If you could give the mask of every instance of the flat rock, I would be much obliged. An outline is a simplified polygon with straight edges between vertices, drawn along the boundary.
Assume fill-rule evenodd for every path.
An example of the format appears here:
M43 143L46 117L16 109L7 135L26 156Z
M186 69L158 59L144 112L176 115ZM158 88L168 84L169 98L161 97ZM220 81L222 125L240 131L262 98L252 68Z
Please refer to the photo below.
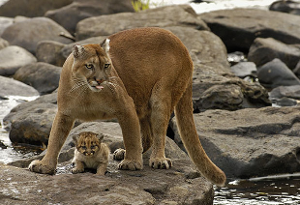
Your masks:
M283 86L300 85L300 81L294 73L279 59L276 58L270 62L267 63L258 69L258 77L260 84L269 89L272 89L279 86Z
M59 83L60 75L62 69L63 68L52 65L46 63L38 62L21 67L14 75L14 79L18 80L32 86L33 87L42 95L51 93L58 88Z
M33 55L23 48L18 46L9 46L0 50L0 75L6 76L10 76L14 74L20 67L36 62L37 60Z
M76 204L80 201L81 204L105 204L109 205L120 204L139 204L143 205L156 204L188 204L186 205L199 204L209 205L213 204L213 189L211 183L200 177L191 179L187 179L183 168L191 165L191 161L182 161L178 160L174 167L168 170L153 170L147 167L140 171L125 171L117 170L117 162L110 160L108 167L108 171L105 176L98 176L92 173L70 174L70 172L52 176L33 173L25 169L4 165L0 165L0 178L2 191L1 204L5 205L12 204L20 205L25 203L30 205L36 204L51 203ZM68 162L65 169L71 169ZM85 196L84 201L82 196Z
M225 44L229 52L240 51L246 51L247 53L255 38L259 37L264 38L270 37L287 44L295 44L300 43L300 25L297 23L300 22L300 16L277 12L254 9L239 9L221 10L205 13L199 15L207 24L210 28L212 32L219 36Z
M231 66L231 71L237 76L241 78L244 78L248 76L253 76L253 77L257 76L257 68L255 63L251 62L240 62L233 66Z
M123 13L110 15L106 15L97 17L93 17L80 21L77 25L76 30L76 34L77 41L85 39L92 37L101 36L107 36L123 30L141 27L149 27L153 26L158 27L163 27L178 26L189 27L208 30L206 24L199 18L197 16L194 10L190 6L186 5L181 6L175 5L177 6L159 7L161 8L151 9L147 10L136 13Z
M209 158L226 173L227 177L246 178L256 176L264 176L274 174L300 172L299 154L300 152L299 129L299 115L300 107L267 107L258 109L247 108L235 111L217 110L208 110L202 113L194 115L196 125L200 140ZM178 137L175 125L175 139L178 144L182 146L181 142Z
M73 42L70 39L60 36L61 33L66 34L64 35L70 36L69 32L52 20L48 18L42 17L33 18L15 23L7 28L6 29L1 36L2 38L6 40L12 45L17 45L24 48L34 54L36 50L37 46L40 41L49 40L57 41L58 42L67 44Z
M44 15L52 19L61 25L70 32L74 34L77 23L82 20L90 17L117 13L124 12L134 12L131 2L131 0L74 0L73 3L59 9L49 11Z
M38 91L34 89L34 88L23 83L19 81L15 80L11 78L0 76L0 83L1 81L0 88L0 96L4 98L6 97L13 96L30 97L37 96L39 95Z
M292 70L295 68L300 59L300 44L292 45L288 45L276 40L272 38L256 38L250 48L248 55L248 60L255 63L258 67L263 65L271 61L276 58L280 59L283 62Z
M72 0L42 0L44 1L36 0L25 0L27 1L19 0L10 0L1 5L0 10L0 16L12 17L19 16L24 16L31 17L42 16L44 15L46 11L62 7L68 4L72 3Z

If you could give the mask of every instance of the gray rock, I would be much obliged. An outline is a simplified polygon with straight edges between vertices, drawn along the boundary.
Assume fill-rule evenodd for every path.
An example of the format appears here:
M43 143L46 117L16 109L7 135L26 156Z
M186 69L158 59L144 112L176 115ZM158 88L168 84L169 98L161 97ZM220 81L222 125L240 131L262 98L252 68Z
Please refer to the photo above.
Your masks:
M5 29L13 24L14 20L13 18L4 17L0 17L0 36L1 36Z
M38 62L39 63L30 64L22 67L13 75L14 79L18 80L32 86L33 87L42 95L51 93L58 88L59 81L62 68L60 67L54 66L46 63Z
M25 0L27 1L19 0L10 0L6 2L0 7L0 16L14 17L17 16L24 16L31 17L42 16L44 15L46 11L62 7L68 4L72 3L73 0L42 0L44 1L36 0Z
M280 59L283 62L292 70L295 68L300 59L300 44L292 45L288 45L276 40L272 38L256 38L252 45L251 46L248 55L248 60L254 62L258 67L263 65L271 61L276 58Z
M6 76L10 76L14 74L20 67L36 62L37 60L33 55L26 50L20 47L16 46L9 46L0 50L0 75Z
M219 36L225 44L229 52L238 51L246 51L247 53L255 38L260 37L264 38L269 37L273 38L287 44L295 44L300 43L300 25L297 23L300 22L300 16L292 15L278 12L253 9L234 9L230 10L220 10L201 14L200 16L207 24L210 28L212 32Z
M131 0L74 0L71 4L56 10L49 11L44 15L52 19L61 25L70 32L74 34L77 23L82 20L90 17L117 13L124 12L134 12L131 2Z
M72 42L72 40L66 38L59 35L63 33L70 36L70 34L65 29L52 20L48 18L42 17L34 18L16 23L8 27L3 33L1 37L8 41L11 45L17 45L24 48L34 54L36 50L37 46L40 41L49 40L57 41L58 42L67 44Z
M241 78L246 78L244 77L251 76L256 77L257 75L257 68L255 63L251 62L240 62L235 65L231 67L231 71L237 76Z
M294 85L292 86L280 86L273 89L270 93L270 98L274 99L278 99L286 97L287 98L291 98L295 99L300 100L300 85Z
M197 17L194 10L188 5L182 6L174 6L162 7L154 9L147 10L136 13L123 13L110 15L106 15L97 17L92 17L81 21L77 24L76 31L76 36L77 40L81 40L86 39L91 37L102 36L107 36L123 30L140 27L149 27L153 26L158 27L164 27L177 26L190 27L198 29L203 29L208 30L207 26L201 19Z
M270 5L269 10L274 11L276 11L288 13L298 15L300 15L300 3L295 1L287 0L278 0L280 1L276 1Z
M34 89L34 88L23 83L19 81L9 78L1 76L0 77L0 95L1 97L14 96L28 97L37 96L39 95L38 91Z
M65 44L60 43L55 41L42 41L38 43L36 51L36 55L37 59L39 62L43 62L57 66L62 67L66 59L61 55L61 51L63 47L64 49Z
M20 143L24 143L38 145L45 145L48 143L48 139L53 120L57 111L56 98L57 93L53 93L55 94L46 95L39 98L34 101L23 103L12 109L10 113L4 118L4 123L9 131L9 137L12 142Z
M275 58L275 59L259 68L258 69L258 78L260 83L265 87L269 89L272 89L279 86L283 86L300 85L300 81L290 69L279 59Z
M300 148L300 140L295 140L299 135L299 107L283 107L279 108L271 107L256 109L243 109L235 111L215 110L208 110L202 113L194 115L196 125L200 140L207 154L213 162L223 170L228 177L245 178L256 176L264 176L274 174L299 172L300 168L299 158ZM176 126L172 125L175 132L175 140L182 146L181 141L178 137Z

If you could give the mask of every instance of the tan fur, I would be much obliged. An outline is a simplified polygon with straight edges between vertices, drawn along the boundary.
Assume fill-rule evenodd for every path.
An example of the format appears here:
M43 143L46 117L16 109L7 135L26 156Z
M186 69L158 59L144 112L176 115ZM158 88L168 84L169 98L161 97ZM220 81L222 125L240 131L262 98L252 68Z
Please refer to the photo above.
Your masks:
M108 162L108 159L110 151L108 147L105 143L101 143L103 136L101 137L98 135L94 133L88 132L84 132L79 134L79 138L74 138L76 143L76 147L74 155L73 163L75 164L75 167L71 170L73 174L84 172L84 169L87 168L96 169L98 175L104 175L106 171Z
M133 170L142 169L142 152L148 150L152 146L153 150L150 159L150 166L157 168L169 168L172 162L165 157L165 140L166 132L171 113L175 110L177 120L182 139L191 158L203 175L217 185L224 185L226 178L225 174L215 165L210 161L202 147L197 134L193 118L192 95L192 83L193 63L187 50L180 40L170 32L160 28L142 28L120 32L109 37L110 42L103 45L104 50L96 44L75 47L72 54L67 59L62 70L58 92L58 110L50 134L47 153L42 160L32 162L28 169L36 172L53 174L56 166L59 152L72 126L75 119L87 120L87 121L99 119L117 118L122 129L125 148L126 150L125 159L119 164L119 168ZM93 64L95 68L92 73L84 66L88 64ZM111 63L108 69L104 69L104 64ZM106 52L110 46L109 54Z

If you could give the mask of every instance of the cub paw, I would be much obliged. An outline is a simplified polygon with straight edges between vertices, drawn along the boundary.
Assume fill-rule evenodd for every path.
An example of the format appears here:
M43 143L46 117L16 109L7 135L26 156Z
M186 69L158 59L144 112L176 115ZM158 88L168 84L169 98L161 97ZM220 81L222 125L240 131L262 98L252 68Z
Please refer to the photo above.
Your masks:
M127 159L123 160L120 164L119 162L118 168L124 170L140 170L144 167L143 166L141 161L125 160Z
M71 172L74 174L81 173L85 171L80 169L79 169L75 167L76 168L71 169Z
M124 149L120 148L118 149L116 149L113 154L113 158L114 160L118 160L119 161L124 159L125 157L125 155L126 151Z
M48 174L52 175L56 173L56 169L55 166L51 166L42 162L43 161L37 160L33 160L35 161L32 161L28 167L29 170L33 172L44 174Z
M172 165L171 160L167 158L153 158L155 159L150 159L149 164L150 167L157 169L169 169Z

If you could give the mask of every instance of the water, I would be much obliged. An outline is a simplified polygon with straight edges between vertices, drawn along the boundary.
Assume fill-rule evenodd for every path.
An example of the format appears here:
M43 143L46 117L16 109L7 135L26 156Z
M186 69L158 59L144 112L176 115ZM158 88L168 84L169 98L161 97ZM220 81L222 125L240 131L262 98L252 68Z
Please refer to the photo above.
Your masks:
M300 174L282 175L260 178L254 178L247 180L241 180L231 179L229 184L225 187L221 189L215 188L215 196L214 205L293 205L300 204ZM276 0L213 0L208 3L209 1L199 4L192 3L188 0L151 0L151 8L155 7L173 4L184 4L189 3L197 13L207 12L222 9L230 9L239 7L242 8L252 8L267 9L269 5ZM7 132L1 126L0 133L0 162L7 163L16 160L30 157L39 153L39 150L35 148L22 145L13 145L10 141ZM22 102L22 100L18 98L11 98L8 100L0 100L0 123L3 118L13 107ZM7 1L8 0L0 0L0 5ZM25 100L33 100L31 99L22 99Z

